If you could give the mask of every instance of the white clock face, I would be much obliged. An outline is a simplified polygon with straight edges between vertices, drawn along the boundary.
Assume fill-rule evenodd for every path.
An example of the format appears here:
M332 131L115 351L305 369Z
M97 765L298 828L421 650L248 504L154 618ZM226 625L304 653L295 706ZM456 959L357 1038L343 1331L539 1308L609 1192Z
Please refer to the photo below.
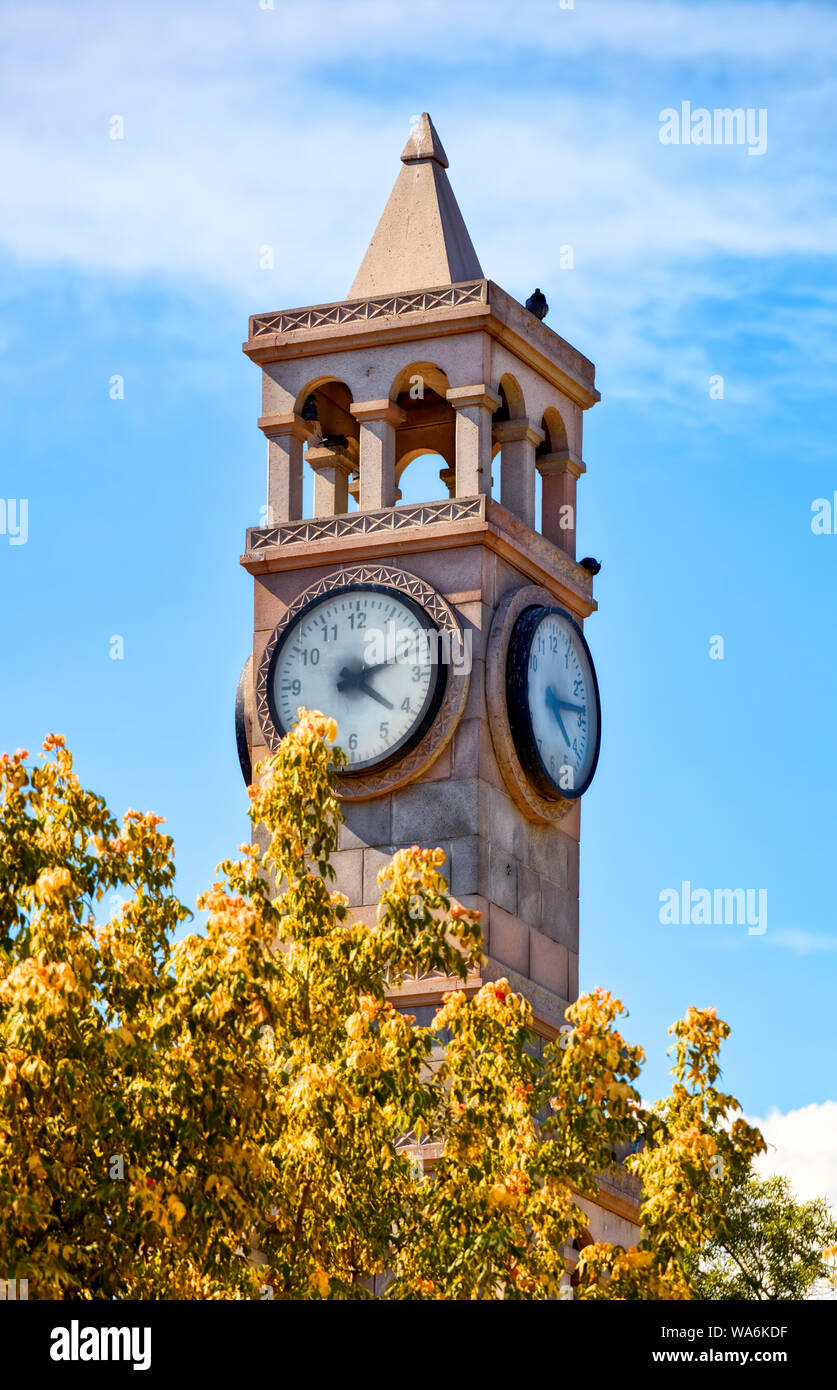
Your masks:
M337 743L347 755L349 772L362 770L390 759L420 739L437 707L445 670L439 665L434 628L418 606L388 587L346 587L312 602L293 622L277 647L269 679L271 713L281 734L295 724L299 706L318 711L337 720Z
M534 779L547 794L575 798L588 786L595 769L599 743L599 699L593 667L584 639L572 619L561 611L544 608L523 613L514 658L520 666L521 695L525 701L525 710L518 710L518 722L530 727L516 730L518 747L526 746L523 759Z

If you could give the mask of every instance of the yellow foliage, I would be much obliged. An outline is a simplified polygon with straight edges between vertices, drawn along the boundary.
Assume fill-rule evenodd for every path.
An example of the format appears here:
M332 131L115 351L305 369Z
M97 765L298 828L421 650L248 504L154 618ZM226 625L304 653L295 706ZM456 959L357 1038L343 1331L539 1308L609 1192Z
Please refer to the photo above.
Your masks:
M505 979L470 983L485 964L479 913L450 900L440 848L400 848L379 875L380 902L375 925L351 922L346 898L330 888L329 864L338 844L340 810L331 779L345 764L334 720L301 709L298 723L255 775L249 810L264 846L242 845L200 900L207 926L175 944L172 936L190 914L174 895L173 847L157 816L131 810L117 823L101 799L81 786L62 736L47 736L43 763L30 768L25 749L0 760L0 920L7 952L0 955L0 1270L18 1267L23 1251L30 1280L43 1298L256 1298L267 1283L277 1298L365 1298L376 1275L389 1274L388 1299L557 1299L565 1275L564 1250L584 1234L588 1218L574 1197L595 1195L595 1175L612 1167L614 1150L637 1149L629 1164L642 1182L642 1239L636 1247L587 1246L579 1260L579 1298L687 1298L681 1252L717 1230L726 1193L763 1142L714 1088L725 1025L711 1009L693 1009L674 1027L675 1087L664 1105L646 1110L636 1086L645 1054L619 1034L620 1001L601 989L584 996L566 1011L572 1029L537 1057L532 1046L532 1009ZM452 984L428 1027L399 1011L387 998L405 979L445 976ZM404 1149L411 1132L427 1161L417 1166Z

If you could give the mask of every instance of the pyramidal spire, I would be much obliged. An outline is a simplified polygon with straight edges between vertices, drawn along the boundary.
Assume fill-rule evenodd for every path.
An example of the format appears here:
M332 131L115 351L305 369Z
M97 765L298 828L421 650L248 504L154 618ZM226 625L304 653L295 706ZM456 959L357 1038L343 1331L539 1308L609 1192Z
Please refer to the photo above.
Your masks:
M401 156L402 167L349 294L349 299L412 291L484 277L483 272L446 174L448 159L428 113L423 113L412 129Z

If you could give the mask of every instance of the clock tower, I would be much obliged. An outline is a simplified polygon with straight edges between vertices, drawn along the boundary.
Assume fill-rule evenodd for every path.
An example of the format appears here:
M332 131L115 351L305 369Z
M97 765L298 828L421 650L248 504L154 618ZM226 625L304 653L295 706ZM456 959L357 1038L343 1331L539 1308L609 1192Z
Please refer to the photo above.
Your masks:
M243 674L237 703L239 751L245 773L274 747L302 704L333 715L350 765L336 783L346 817L335 862L337 884L358 916L375 919L378 872L400 845L442 846L453 897L482 911L488 962L466 989L502 975L531 1001L537 1033L553 1038L578 991L580 798L596 768L600 717L595 672L582 629L595 608L592 570L575 559L576 485L582 473L582 415L598 401L593 364L543 322L547 304L538 292L525 307L484 275L447 177L448 159L427 114L411 130L395 186L346 300L253 315L244 352L262 369L261 429L268 440L267 524L249 529L241 563L254 579L254 649ZM441 498L402 504L400 483L413 461L429 453L438 456ZM428 977L405 984L397 1001L425 1022L450 981ZM303 516L304 470L313 473L313 515Z

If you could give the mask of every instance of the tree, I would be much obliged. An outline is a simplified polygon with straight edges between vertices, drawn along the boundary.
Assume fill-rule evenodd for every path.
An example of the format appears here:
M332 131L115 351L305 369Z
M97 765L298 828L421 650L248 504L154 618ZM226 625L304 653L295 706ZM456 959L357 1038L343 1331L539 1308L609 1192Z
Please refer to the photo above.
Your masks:
M340 818L330 773L344 764L333 721L300 710L300 719L250 790L252 820L266 831L267 848L244 844L197 906L207 911L206 930L174 940L189 911L175 897L173 848L157 817L129 811L119 826L101 799L81 788L62 738L47 738L44 765L31 767L23 750L0 763L0 1272L29 1280L31 1298L363 1298L378 1276L390 1298L544 1298L557 1296L565 1273L563 1252L587 1227L577 1196L596 1197L596 1174L618 1169L617 1153L634 1149L629 1165L642 1181L642 1239L635 1248L590 1244L580 1254L576 1297L689 1298L686 1253L716 1238L730 1191L764 1141L735 1114L737 1101L716 1091L719 1046L729 1031L712 1010L691 1009L675 1029L675 1086L665 1103L647 1110L635 1086L645 1055L618 1031L621 1002L599 989L570 1006L568 1030L536 1057L529 1004L498 979L469 996L454 987L427 1029L394 1008L387 994L404 979L435 971L461 981L483 958L478 915L449 900L440 850L403 848L379 876L381 898L376 922L353 921L344 898L329 887ZM439 1158L422 1174L414 1153L430 1137ZM100 921L105 895L119 893L112 916Z
M837 1224L825 1200L797 1201L787 1180L777 1175L765 1179L753 1176L732 1191L724 1221L711 1243L686 1263L694 1296L701 1299L734 1300L806 1299L820 1280L830 1280L833 1274L827 1258L837 1243Z

